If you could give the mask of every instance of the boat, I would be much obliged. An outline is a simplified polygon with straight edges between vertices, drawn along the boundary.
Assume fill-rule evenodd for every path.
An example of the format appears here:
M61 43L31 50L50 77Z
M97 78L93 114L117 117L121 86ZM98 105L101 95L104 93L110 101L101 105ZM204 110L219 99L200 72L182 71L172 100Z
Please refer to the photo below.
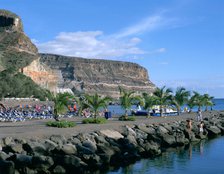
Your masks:
M178 112L175 110L171 108L164 108L163 111L163 116L173 116L178 115ZM160 112L158 108L154 108L156 109L152 109L149 113L150 113L150 116L160 116Z
M148 116L149 114L149 112L144 110L132 110L131 113L132 115L137 116Z

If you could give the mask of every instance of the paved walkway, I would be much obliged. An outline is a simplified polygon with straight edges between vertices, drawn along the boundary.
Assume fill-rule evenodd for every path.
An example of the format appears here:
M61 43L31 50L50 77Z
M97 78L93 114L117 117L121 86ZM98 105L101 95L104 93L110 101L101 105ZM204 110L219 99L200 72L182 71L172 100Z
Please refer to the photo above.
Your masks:
M179 116L156 117L147 118L145 117L140 117L136 116L136 121L120 121L119 122L118 117L115 117L111 120L107 120L109 121L105 124L81 124L82 118L73 118L69 120L74 120L77 124L78 125L72 128L58 128L48 127L45 125L48 120L33 120L22 122L10 123L0 122L0 138L6 137L8 136L20 138L44 138L48 137L52 135L60 134L61 135L68 136L75 135L79 133L84 133L105 129L109 129L120 130L123 125L127 125L132 126L132 125L144 123L145 124L156 124L166 122L171 122L189 119L190 118L195 119L196 117L196 113L186 114L188 113L186 113ZM217 114L217 111L214 111L210 112L205 112L203 113L203 117L213 116L211 115Z

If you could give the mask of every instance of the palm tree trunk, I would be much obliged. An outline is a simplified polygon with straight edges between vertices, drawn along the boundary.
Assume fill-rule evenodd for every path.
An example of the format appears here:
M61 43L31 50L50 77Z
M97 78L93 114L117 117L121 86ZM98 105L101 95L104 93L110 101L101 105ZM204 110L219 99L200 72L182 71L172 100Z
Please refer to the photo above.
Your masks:
M96 121L97 114L97 111L95 109L94 113L94 117Z
M59 116L56 109L54 111L53 118L56 120L54 121L59 121Z
M128 111L129 110L125 109L125 117L127 120L128 116Z
M160 106L160 114L161 118L163 116L163 112L161 104Z

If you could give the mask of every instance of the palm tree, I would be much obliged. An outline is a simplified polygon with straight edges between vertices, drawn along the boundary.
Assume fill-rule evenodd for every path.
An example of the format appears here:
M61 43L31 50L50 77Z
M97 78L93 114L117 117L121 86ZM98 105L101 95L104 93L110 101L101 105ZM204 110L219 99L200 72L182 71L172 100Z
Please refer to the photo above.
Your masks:
M85 103L88 108L90 108L90 110L94 113L94 117L96 120L97 114L100 108L106 108L108 104L111 100L111 98L109 97L100 97L96 92L95 95L85 95L86 100Z
M190 96L192 97L188 100L187 104L189 108L190 108L189 113L191 113L193 108L196 106L195 97L196 96Z
M213 99L215 98L213 96L209 96L209 94L204 94L202 97L203 102L206 107L205 110L206 112L208 110L208 106L212 106L215 104L212 102L212 98Z
M144 103L144 109L147 110L151 109L156 103L156 97L152 95L148 95L147 93L143 93Z
M198 106L198 110L201 110L201 108L204 104L204 102L203 95L200 95L198 92L194 91L193 90L194 95L192 96L194 99L195 105Z
M69 93L61 93L53 94L52 92L51 97L51 99L54 103L54 107L53 111L54 115L54 119L57 121L59 121L59 115L62 114L66 113L66 112L68 109L68 107L67 107L71 99L73 99L73 95L72 95Z
M172 99L172 90L169 88L165 89L167 88L164 86L161 88L159 88L157 87L153 94L156 96L156 102L159 104L160 108L160 116L162 116L163 112L163 107L168 104L170 104Z
M85 100L85 96L80 96L78 97L74 97L74 99L76 102L78 106L78 116L81 116L82 111L86 108L87 108L87 106Z
M133 91L127 91L124 89L120 87L119 88L121 97L120 95L120 102L121 106L125 111L125 117L129 116L128 115L128 111L135 102L138 101L141 103L142 103L142 101L140 97L139 96L135 96L135 92Z
M172 99L172 102L175 106L177 110L178 114L179 115L180 115L181 107L187 102L189 95L190 97L190 93L189 91L185 91L187 90L183 87L178 87L175 93L175 94Z

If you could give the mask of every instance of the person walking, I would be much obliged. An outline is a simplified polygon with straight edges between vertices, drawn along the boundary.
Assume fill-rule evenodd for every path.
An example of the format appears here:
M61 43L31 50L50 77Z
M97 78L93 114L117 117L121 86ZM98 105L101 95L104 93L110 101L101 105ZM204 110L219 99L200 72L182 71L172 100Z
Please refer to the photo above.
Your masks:
M202 114L202 112L200 108L197 113L197 121L203 121Z

